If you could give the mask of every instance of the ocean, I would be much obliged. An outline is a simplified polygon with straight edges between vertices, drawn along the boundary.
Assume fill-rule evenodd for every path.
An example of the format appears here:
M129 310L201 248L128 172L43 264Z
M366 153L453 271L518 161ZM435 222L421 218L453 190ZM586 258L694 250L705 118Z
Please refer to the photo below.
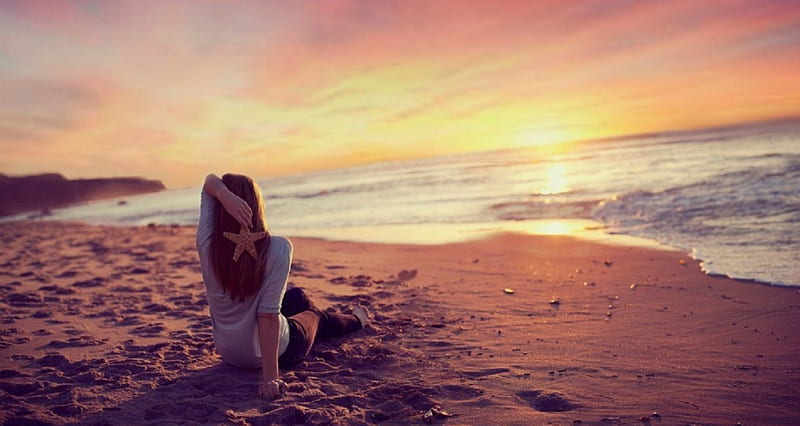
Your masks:
M270 230L277 234L366 241L433 243L472 238L500 230L550 234L603 235L613 242L621 234L689 252L707 273L777 285L800 286L800 120L783 120L765 124L657 134L585 142L546 147L521 148L382 163L257 180L263 192ZM131 225L158 224L195 224L198 218L200 181L197 186L126 198L126 205L110 200L54 210L47 220L76 220L94 224Z

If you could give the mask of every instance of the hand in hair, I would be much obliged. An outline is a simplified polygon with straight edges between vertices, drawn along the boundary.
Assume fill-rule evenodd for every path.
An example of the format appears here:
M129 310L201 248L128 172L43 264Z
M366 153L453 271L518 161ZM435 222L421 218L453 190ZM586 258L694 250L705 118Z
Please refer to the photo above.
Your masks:
M252 228L252 210L247 202L229 190L219 177L213 174L209 174L206 178L204 183L203 190L218 199L226 211L238 222L249 229Z
M243 226L249 229L252 228L252 210L246 201L230 191L226 191L220 198L220 201L227 212Z

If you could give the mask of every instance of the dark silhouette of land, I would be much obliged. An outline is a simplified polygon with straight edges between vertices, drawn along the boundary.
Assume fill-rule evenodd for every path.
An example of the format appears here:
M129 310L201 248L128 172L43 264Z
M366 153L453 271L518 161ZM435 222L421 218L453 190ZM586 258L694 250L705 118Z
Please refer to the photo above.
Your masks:
M12 177L0 174L0 216L4 216L33 211L45 211L52 208L61 207L80 202L160 191L166 189L160 181L134 177L83 179L70 180L58 173L48 173L36 175Z

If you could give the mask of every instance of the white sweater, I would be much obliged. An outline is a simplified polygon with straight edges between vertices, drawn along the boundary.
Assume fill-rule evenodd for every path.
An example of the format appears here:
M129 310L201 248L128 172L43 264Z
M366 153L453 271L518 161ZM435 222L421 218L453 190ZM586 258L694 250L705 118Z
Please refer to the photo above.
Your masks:
M200 218L197 229L196 243L199 255L203 279L206 286L214 338L217 351L224 361L241 368L258 368L262 365L257 325L257 313L279 313L290 270L293 249L290 241L286 237L271 236L263 284L258 291L241 302L230 298L223 290L214 273L211 250L215 212L221 205L214 197L202 191L201 196ZM284 354L289 342L289 329L287 320L283 315L279 314L279 355Z

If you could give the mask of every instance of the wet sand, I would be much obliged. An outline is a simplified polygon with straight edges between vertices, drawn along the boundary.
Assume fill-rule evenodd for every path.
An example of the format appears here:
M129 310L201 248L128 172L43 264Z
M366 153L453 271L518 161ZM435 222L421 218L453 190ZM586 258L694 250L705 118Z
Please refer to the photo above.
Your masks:
M259 371L228 367L215 353L192 227L111 228L49 222L0 224L0 424L68 423L97 424L234 423L423 423L423 414L436 404L455 416L434 418L434 423L459 424L599 424L736 424L796 423L800 417L800 328L800 293L796 290L705 276L694 261L679 252L605 245L566 237L504 234L469 242L430 246L337 242L293 237L295 256L290 284L306 288L320 306L345 310L357 302L369 307L373 315L371 326L351 336L320 342L308 360L284 375L290 392L274 402L256 398Z

